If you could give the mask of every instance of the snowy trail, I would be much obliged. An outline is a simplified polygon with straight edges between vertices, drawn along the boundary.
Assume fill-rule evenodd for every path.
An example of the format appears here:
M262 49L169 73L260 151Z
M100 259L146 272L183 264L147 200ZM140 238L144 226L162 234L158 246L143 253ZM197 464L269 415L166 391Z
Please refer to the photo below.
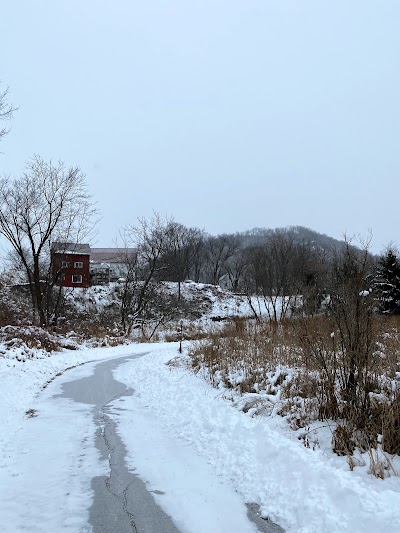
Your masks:
M266 533L279 533L284 531L272 522L258 518L255 507L246 504L229 483L224 482L207 460L198 453L195 447L183 442L165 428L160 421L142 406L135 394L125 395L120 396L110 403L108 413L116 422L117 431L128 450L127 462L130 470L146 481L147 488L152 492L156 501L172 518L182 532L187 533L255 533L259 531ZM148 529L153 533L167 533L166 529ZM119 375L123 360L114 373Z
M159 343L66 351L21 363L11 359L0 359L0 369L2 393L0 403L0 523L2 533L93 533L93 511L96 507L94 492L100 480L110 480L114 494L122 493L110 473L110 465L121 454L130 474L137 473L156 502L173 520L181 533L244 533L257 531L248 518L245 501L252 510L258 505L264 517L269 516L290 533L398 533L400 529L400 477L392 476L382 481L367 475L362 466L350 472L347 465L321 450L306 449L284 429L280 420L245 415L221 397L221 393L183 367L175 367L164 363L177 356L177 344ZM87 397L78 402L60 396L63 385L92 376L103 360L111 367L109 371L119 383L108 398ZM258 520L258 531L280 531L271 522ZM87 387L87 394L101 394L104 375L94 389ZM99 432L96 420L103 417L104 433ZM144 352L151 352L142 357L125 359ZM125 396L127 389L134 389L132 396ZM128 513L139 516L136 510Z
M156 346L142 344L59 352L47 357L38 352L37 357L23 362L0 357L1 392L0 407L0 521L2 533L13 533L25 531L32 533L81 533L90 531L88 524L89 510L93 497L91 482L93 476L107 475L107 463L101 460L101 455L95 446L96 427L93 418L92 406L54 397L61 392L62 383L92 375L98 361L154 350Z
M20 404L34 407L32 418L6 415L0 411L10 435L0 435L0 514L3 533L27 532L32 533L131 533L248 533L281 531L271 523L260 520L258 527L250 520L257 519L254 510L247 508L243 500L229 484L224 483L205 459L200 457L194 448L173 438L149 412L142 413L127 387L113 378L112 372L135 359L145 347L134 346L72 355L78 363L96 357L104 362L94 361L70 370L49 383L34 401L32 392L53 375L48 366L54 369L70 366L69 354L61 354L52 360L30 362L25 368L34 371L30 376L13 369L5 373L6 392ZM130 443L135 440L137 464L133 463L130 454L126 459L126 442ZM141 467L150 456L156 478ZM31 385L27 392L6 386L17 383L17 375L22 385ZM124 400L132 400L132 404L123 404ZM129 415L129 420L123 417L124 413ZM120 437L129 435L128 440Z
M76 401L93 405L99 427L96 444L109 465L109 474L93 478L94 500L90 510L90 522L94 533L106 533L117 531L121 533L235 533L255 533L258 529L248 518L253 514L230 486L221 482L211 467L193 449L174 440L148 412L142 413L132 395L133 391L113 378L113 371L136 357L125 357L97 364L92 375L63 385L63 393L60 397L70 398ZM130 436L127 442L135 441L135 460L129 471L125 459L126 449L118 433ZM149 451L151 455L152 474L137 467L149 460ZM258 531L271 532L277 531L274 526L261 521L262 526ZM122 412L129 414L130 420L118 420ZM122 404L127 399L133 400L128 404Z
M110 402L130 393L125 386L113 378L111 371L122 363L144 354L139 354L132 357L119 358L97 364L92 375L63 384L63 393L57 398L69 398L76 402L92 405L97 427L96 447L100 450L102 457L109 465L107 474L93 478L91 485L94 492L94 500L90 510L90 522L93 533L107 533L111 532L126 533L151 533L155 532L172 533L179 533L179 531L168 517L155 502L145 485L138 477L128 471L125 462L125 448L115 431L115 425L108 415L108 406Z

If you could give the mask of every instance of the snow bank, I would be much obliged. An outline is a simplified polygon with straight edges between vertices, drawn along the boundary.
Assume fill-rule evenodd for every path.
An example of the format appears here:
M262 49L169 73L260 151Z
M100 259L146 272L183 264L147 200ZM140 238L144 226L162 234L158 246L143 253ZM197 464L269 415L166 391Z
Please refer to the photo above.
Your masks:
M272 419L252 418L234 408L221 398L220 392L183 369L164 365L166 361L177 355L175 350L165 350L125 364L115 370L115 378L133 388L142 407L156 417L171 434L196 449L199 454L206 458L223 481L231 484L241 494L245 501L259 504L264 516L269 516L289 532L304 533L375 533L379 531L400 532L400 483L398 478L391 478L390 482L360 477L336 467L328 456L320 450L313 451L286 437L268 422ZM124 440L129 448L129 439L126 434Z

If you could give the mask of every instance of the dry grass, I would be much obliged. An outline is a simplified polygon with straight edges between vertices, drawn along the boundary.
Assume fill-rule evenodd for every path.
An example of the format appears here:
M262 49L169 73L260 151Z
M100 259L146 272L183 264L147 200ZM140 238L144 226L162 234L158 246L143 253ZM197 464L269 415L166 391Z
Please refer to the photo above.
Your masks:
M60 339L56 336L41 328L32 326L19 327L17 326L6 326L0 329L0 340L4 343L7 348L27 347L29 349L40 349L46 352L53 352L61 349Z
M203 325L199 322L193 322L185 323L182 328L182 333L181 331L179 323L175 321L175 323L166 327L164 331L161 327L160 332L160 336L167 342L177 342L182 338L183 341L192 341L205 339L209 338L210 334L214 334L219 328L214 327L205 329Z
M235 390L240 394L263 391L272 396L280 391L280 414L287 417L293 429L307 426L314 420L334 420L337 424L333 433L332 446L337 454L351 457L356 448L366 451L376 448L380 439L383 453L400 454L400 318L373 317L371 324L371 351L361 358L356 359L355 377L349 364L349 347L344 343L332 320L326 317L313 317L287 320L277 325L248 320L235 320L225 324L219 331L210 331L208 337L192 343L189 351L193 371L201 375L213 385ZM349 378L355 380L354 395L351 399L348 395ZM381 471L375 462L376 475L380 475Z
M79 345L85 343L94 346L117 346L126 342L126 338L120 328L115 324L113 320L108 320L106 315L100 315L92 317L80 317L73 320L69 320L68 323L54 328L55 332L66 338L71 338L71 332L73 332L73 337Z
M295 347L289 337L283 337L284 330L281 326L269 329L266 324L261 324L253 320L237 319L227 323L219 330L210 332L208 337L192 344L190 351L193 368L196 372L202 371L214 385L221 383L227 388L233 388L241 392L250 392L261 390L265 390L269 393L273 394L277 386L284 382L284 376L281 372L277 372L277 367L284 367L296 364Z

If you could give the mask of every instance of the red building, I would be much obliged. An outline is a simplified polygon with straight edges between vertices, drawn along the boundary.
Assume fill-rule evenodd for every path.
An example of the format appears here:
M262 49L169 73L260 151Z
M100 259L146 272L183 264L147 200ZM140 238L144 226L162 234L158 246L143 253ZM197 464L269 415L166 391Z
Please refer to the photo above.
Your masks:
M88 244L53 242L51 248L52 270L54 280L57 285L67 287L76 287L85 288L90 286L90 247Z

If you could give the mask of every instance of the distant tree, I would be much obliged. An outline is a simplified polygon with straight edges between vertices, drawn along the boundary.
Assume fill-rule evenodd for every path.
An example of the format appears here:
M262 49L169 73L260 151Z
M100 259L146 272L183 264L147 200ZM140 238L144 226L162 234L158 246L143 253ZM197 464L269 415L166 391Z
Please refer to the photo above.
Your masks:
M226 261L226 271L229 281L230 285L230 289L235 292L243 288L246 272L248 261L248 255L244 249L240 249L232 256Z
M379 260L374 277L373 287L376 299L378 300L380 311L384 314L400 314L400 260L398 252L393 248L388 248Z
M188 278L195 264L198 252L203 239L202 231L197 228L189 228L181 224L174 221L170 221L165 228L166 232L166 237L161 260L162 267L160 274L163 280L174 281L178 282L178 301L181 297L181 283Z
M12 119L13 113L16 109L13 105L8 102L9 87L6 88L0 91L0 121L6 122ZM5 126L0 129L0 140L8 133L9 129Z
M251 303L251 295L258 295L258 310L253 305L253 311L256 315L261 313L261 309L265 309L269 319L275 323L287 317L291 310L302 304L306 292L308 299L316 290L319 275L317 267L317 255L311 244L307 242L297 242L292 233L285 230L275 230L265 237L264 243L247 249L247 264L246 273L247 291Z
M54 312L54 304L58 299L54 299L53 290L55 281L51 270L50 247L52 241L75 242L87 237L93 227L93 216L96 212L86 188L85 179L79 167L66 168L63 162L54 163L46 161L39 156L35 156L26 164L26 170L20 178L11 180L7 177L0 180L0 232L10 244L14 253L19 260L29 286L34 320L44 327L50 323Z
M228 234L222 234L215 237L209 237L205 243L205 278L208 283L218 285L223 275L228 273L227 272L228 261L237 253L240 248L240 240L236 235Z
M121 323L124 333L129 335L133 328L140 327L144 330L144 325L151 321L155 324L153 334L159 325L169 317L171 309L157 308L157 300L160 296L160 285L161 269L163 269L162 256L166 246L168 221L162 220L159 215L155 215L151 220L139 219L137 225L130 225L125 228L122 234L124 247L128 250L134 247L136 254L126 254L126 263L128 267L124 281L118 288L120 304Z
M323 249L318 248L316 249L309 244L305 246L306 254L303 263L303 271L298 273L302 276L303 284L302 292L303 302L302 309L304 314L309 316L323 312L322 303L327 297L329 281L329 275L332 268L333 257Z
M206 256L205 249L206 235L202 229L198 237L193 244L193 256L192 267L189 276L197 283L201 281L204 273L205 262Z

